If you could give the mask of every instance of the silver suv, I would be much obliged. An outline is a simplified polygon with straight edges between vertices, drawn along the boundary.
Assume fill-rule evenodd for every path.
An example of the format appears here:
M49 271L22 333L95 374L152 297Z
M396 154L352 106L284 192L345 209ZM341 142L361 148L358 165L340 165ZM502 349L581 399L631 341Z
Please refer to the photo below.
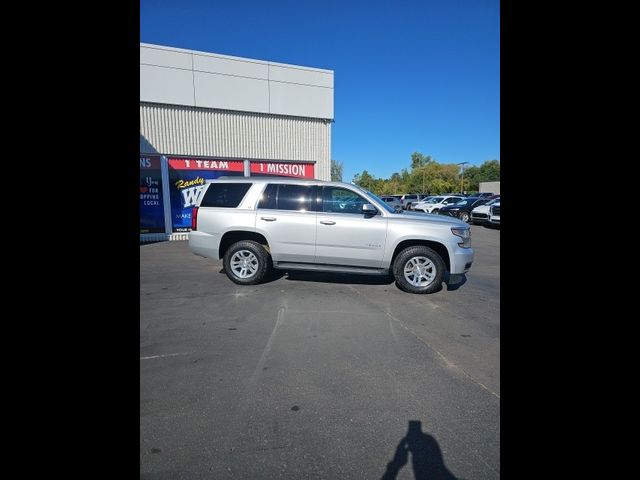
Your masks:
M189 236L189 248L197 255L223 261L226 275L236 284L249 285L260 283L271 268L286 270L303 270L344 273L393 275L399 288L410 293L430 293L440 289L448 270L451 283L470 269L475 254L470 245L470 227L455 218L408 212L397 212L373 194L355 185L336 182L268 177L250 178L218 179L204 186L192 215L192 230Z

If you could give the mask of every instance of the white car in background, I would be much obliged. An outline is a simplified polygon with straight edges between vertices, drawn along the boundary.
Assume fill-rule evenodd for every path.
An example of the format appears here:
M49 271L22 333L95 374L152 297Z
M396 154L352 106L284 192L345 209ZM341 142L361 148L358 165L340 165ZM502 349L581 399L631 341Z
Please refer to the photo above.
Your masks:
M491 200L485 204L474 208L471 212L470 219L470 223L477 223L482 224L488 221L489 211L490 206L495 203L500 201L500 196Z
M493 225L500 225L500 201L498 198L498 201L493 204L489 207L488 224Z
M422 194L406 194L401 196L400 200L402 204L402 208L405 210L411 210L413 205L417 202L424 200L429 197Z
M413 209L416 211L421 211L427 213L438 213L441 208L448 205L456 203L464 199L464 197L458 196L434 196L428 199L413 204Z

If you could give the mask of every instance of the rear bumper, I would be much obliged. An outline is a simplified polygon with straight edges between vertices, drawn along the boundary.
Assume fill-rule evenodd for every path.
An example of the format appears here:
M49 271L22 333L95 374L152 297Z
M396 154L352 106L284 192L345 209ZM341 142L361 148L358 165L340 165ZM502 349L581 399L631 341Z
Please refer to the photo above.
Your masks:
M219 250L219 238L215 236L199 231L191 231L189 234L189 238L188 242L191 250L194 254L204 257L216 259L219 259L218 248Z

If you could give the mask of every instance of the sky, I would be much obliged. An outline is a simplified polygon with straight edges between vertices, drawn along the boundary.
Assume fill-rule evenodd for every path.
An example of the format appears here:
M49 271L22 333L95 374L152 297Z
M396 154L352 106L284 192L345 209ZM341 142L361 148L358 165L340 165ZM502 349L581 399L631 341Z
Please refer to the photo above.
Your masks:
M343 181L349 182L355 174L366 170L376 177L387 178L411 164L411 154L416 151L431 156L440 163L470 162L466 167L500 157L500 33L499 0L316 0L233 0L176 0L170 1L140 0L140 42L325 69L334 70L334 122L332 126L332 158L343 163Z

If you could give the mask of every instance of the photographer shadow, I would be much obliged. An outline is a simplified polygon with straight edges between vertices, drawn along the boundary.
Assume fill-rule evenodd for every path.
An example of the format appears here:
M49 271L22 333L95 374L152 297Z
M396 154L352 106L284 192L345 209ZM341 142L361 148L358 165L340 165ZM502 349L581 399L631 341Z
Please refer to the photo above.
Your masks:
M402 438L397 447L392 461L387 464L387 469L380 480L395 480L399 472L408 462L408 454L411 453L411 461L415 478L417 480L458 480L445 466L440 447L434 437L421 431L421 421L409 421L408 431L406 435Z

